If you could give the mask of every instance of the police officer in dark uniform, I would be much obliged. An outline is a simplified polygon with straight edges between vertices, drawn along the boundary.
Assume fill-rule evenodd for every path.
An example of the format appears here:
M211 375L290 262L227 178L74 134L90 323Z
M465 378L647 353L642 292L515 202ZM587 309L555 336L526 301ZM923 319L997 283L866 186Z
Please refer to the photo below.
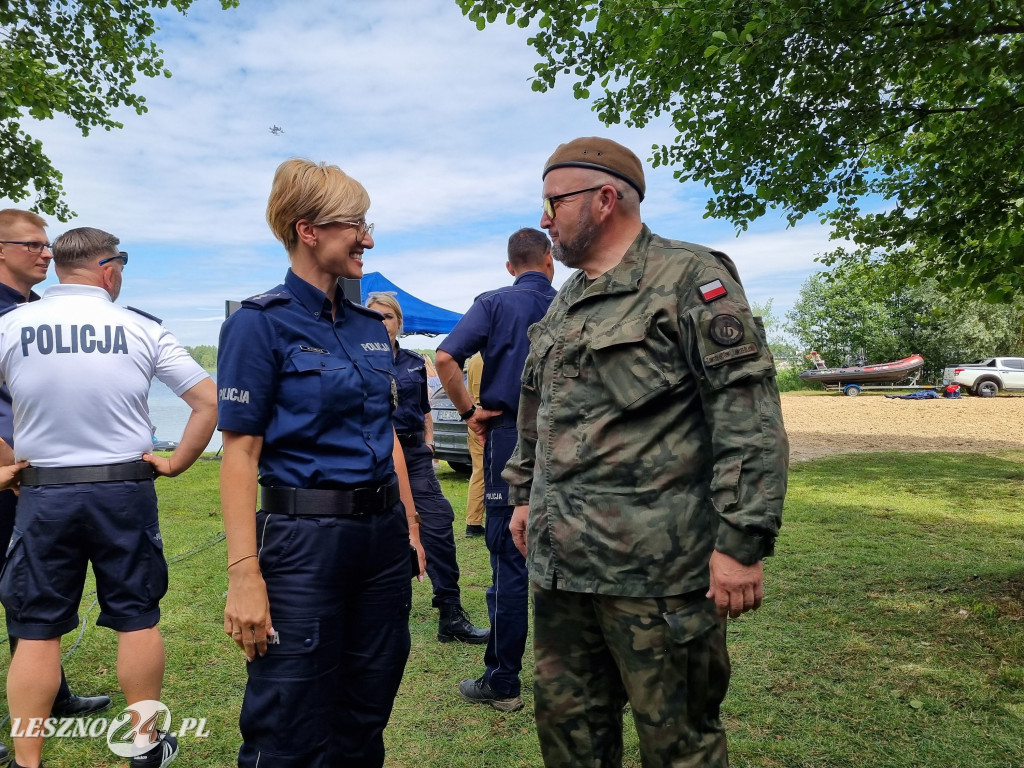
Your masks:
M37 301L40 297L31 289L45 280L52 255L45 231L46 221L33 212L17 209L0 210L0 311L28 301ZM111 704L108 696L83 697L75 695L70 690L62 669L60 686L53 709L54 717L81 716L104 710ZM13 460L13 409L9 389L3 385L0 389L0 438L6 445L0 447L0 464L10 464ZM14 524L17 497L12 490L2 490L0 494L0 572L3 567ZM0 766L10 762L10 753L5 745L0 744ZM17 638L11 637L10 648L13 655L17 645Z
M459 641L472 644L482 644L487 642L490 631L473 626L462 606L459 584L459 570L453 529L454 510L442 491L433 467L433 427L430 409L425 358L417 352L401 348L397 339L401 335L403 318L400 303L390 293L374 293L367 296L366 307L381 313L395 352L395 363L398 391L398 406L392 419L405 456L413 496L421 522L421 537L427 561L427 571L433 590L433 606L439 609L438 640L442 642Z
M485 508L486 512L485 539L491 558L493 582L487 593L492 632L485 653L485 673L481 678L461 681L458 692L463 699L509 712L523 708L519 675L528 631L528 580L524 557L513 544L508 527L513 510L508 501L508 487L500 475L518 440L516 424L522 370L529 350L528 327L542 318L556 293L552 286L553 266L548 237L537 229L518 230L509 238L507 269L516 278L513 285L482 294L438 348L436 365L446 392L470 428L470 438L484 439ZM463 381L462 368L467 358L481 351L484 363L480 394L481 407L476 407Z
M242 738L238 766L381 768L384 761L383 731L388 721L410 649L410 546L417 550L415 569L422 579L423 556L404 459L392 425L396 394L393 352L379 315L343 298L337 278L361 278L363 250L373 247L372 226L364 220L370 201L363 186L336 167L292 158L277 168L267 209L268 224L287 250L291 266L282 285L247 300L223 325L218 356L219 416L224 446L220 488L227 540L229 585L224 630L246 652L248 679L240 719Z

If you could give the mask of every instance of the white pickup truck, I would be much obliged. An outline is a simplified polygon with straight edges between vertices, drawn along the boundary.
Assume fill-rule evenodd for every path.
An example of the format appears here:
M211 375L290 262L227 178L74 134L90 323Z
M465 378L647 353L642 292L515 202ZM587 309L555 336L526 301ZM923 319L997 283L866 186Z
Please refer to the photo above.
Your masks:
M1000 390L1024 390L1024 357L992 357L965 364L948 367L943 370L943 384L958 383L962 388L980 397L992 397L998 394Z

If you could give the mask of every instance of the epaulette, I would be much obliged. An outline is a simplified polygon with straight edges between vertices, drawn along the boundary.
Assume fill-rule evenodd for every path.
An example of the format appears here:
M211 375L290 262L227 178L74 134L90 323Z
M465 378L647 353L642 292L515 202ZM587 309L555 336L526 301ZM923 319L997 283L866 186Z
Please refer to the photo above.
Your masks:
M409 349L402 347L402 351L407 353L420 360L423 361L425 360L425 356L418 352L414 350Z
M140 309L130 306L126 306L125 308L136 313L156 322L158 324L162 325L162 319L159 318Z
M352 302L346 298L345 302L348 308L350 308L379 321L382 319L381 313L375 310L368 308L356 303Z
M6 307L0 309L0 316L2 316L13 310L19 308L17 307L25 306L25 302L21 304L13 304Z
M245 299L240 303L245 306L262 310L272 305L282 303L286 303L290 301L291 297L289 293L281 291L282 292L270 292L262 293Z

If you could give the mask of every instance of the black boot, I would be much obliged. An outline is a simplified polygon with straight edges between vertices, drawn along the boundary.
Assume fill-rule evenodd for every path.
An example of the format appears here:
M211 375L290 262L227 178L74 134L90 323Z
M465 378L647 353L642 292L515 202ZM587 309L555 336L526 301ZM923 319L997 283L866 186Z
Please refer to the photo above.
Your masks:
M458 641L470 644L486 644L489 638L490 630L478 628L471 623L465 611L460 604L441 605L437 639L442 642Z

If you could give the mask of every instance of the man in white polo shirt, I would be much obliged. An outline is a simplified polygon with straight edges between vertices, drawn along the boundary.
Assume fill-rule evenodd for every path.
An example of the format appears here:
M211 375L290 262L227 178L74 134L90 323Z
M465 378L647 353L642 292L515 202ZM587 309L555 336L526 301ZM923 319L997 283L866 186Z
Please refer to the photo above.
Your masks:
M45 230L47 224L39 215L27 210L9 208L0 210L0 311L28 301L36 301L40 298L32 289L46 278L52 254ZM54 717L79 717L102 711L111 704L108 696L80 696L72 693L62 672L61 683L51 712ZM1 490L0 495L0 573L3 567L14 524L17 497L13 490ZM4 449L3 442L13 446L13 413L10 394L5 386L0 386L0 463L13 462L13 452ZM0 765L7 765L12 758L6 746L0 742ZM10 636L9 645L12 657L17 647L17 637Z
M164 669L164 647L157 625L160 615L159 602L167 589L167 571L157 517L153 474L175 476L189 467L206 447L216 423L216 390L211 379L154 317L114 305L128 258L113 235L93 228L76 228L64 234L53 243L53 260L60 285L49 288L40 301L21 305L0 316L0 378L13 394L15 456L32 464L24 472L7 567L0 581L0 600L6 608L9 634L21 638L8 675L8 700L13 722L48 716L60 679L60 636L76 628L88 562L92 563L101 611L97 624L118 632L118 678L128 704L159 699ZM191 407L192 413L179 446L170 458L152 456L147 393L155 375ZM163 768L177 755L175 738L161 732L131 759L132 768ZM25 733L14 737L16 768L37 768L41 762L42 737Z

